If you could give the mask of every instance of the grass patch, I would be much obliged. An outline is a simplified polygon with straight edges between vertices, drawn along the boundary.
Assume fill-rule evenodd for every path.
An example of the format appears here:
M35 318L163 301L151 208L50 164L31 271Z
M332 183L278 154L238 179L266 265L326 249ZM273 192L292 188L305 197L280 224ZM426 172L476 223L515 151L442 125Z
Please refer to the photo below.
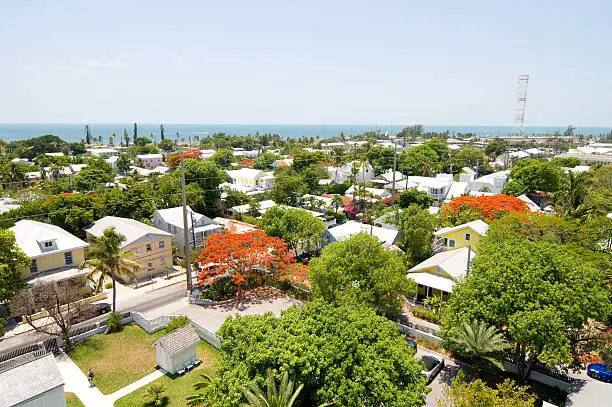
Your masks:
M151 402L143 397L147 387L155 383L157 384L162 383L168 388L164 394L167 398L164 407L184 407L186 404L185 398L195 394L194 385L196 383L202 381L201 374L214 375L217 352L214 348L205 342L201 341L197 346L197 354L202 363L196 368L182 376L171 378L168 376L164 376L149 384L123 397L115 402L115 407L147 407L152 406Z
M120 332L107 335L102 334L93 336L78 344L69 356L86 375L90 367L94 372L95 376L94 381L99 390L104 394L110 394L153 372L156 365L155 350L151 345L161 336L161 332L150 335L136 325L128 325Z
M80 400L74 393L68 392L66 394L65 392L66 399L66 403L67 407L84 407L84 405Z

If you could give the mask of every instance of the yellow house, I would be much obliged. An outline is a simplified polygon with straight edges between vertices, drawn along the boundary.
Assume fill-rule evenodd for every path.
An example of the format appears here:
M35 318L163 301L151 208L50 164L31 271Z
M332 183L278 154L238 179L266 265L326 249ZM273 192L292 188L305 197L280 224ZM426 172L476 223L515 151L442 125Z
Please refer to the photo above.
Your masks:
M453 227L449 227L438 230L434 234L435 237L433 247L436 253L446 250L450 250L463 247L472 246L472 249L477 250L478 243L481 237L486 235L489 225L480 219Z
M466 276L472 259L476 257L476 253L472 251L470 247L465 247L457 249L444 251L436 254L428 259L420 263L409 270L407 277L415 281L418 284L417 301L435 295L440 297L446 301L452 292L454 286L458 281Z
M54 225L28 220L20 220L15 226L9 229L15 234L16 243L21 250L32 259L29 267L21 270L24 278L29 279L39 276L43 273L61 275L67 278L79 274L77 268L85 259L85 253L88 243L76 237L64 230Z
M137 278L142 278L159 273L164 272L166 267L172 266L172 234L135 220L131 219L111 216L107 216L89 225L85 230L88 236L101 237L106 229L113 228L127 239L121 245L121 250L125 252L130 252L134 254L130 259L136 262L141 266L140 271L136 275Z

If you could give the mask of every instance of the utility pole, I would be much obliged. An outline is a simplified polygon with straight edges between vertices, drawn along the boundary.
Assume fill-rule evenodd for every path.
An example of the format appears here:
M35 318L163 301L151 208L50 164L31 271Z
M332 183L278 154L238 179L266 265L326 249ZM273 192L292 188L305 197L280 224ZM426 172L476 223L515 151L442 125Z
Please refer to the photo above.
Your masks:
M191 228L193 240L193 247L195 250L196 246L196 241L195 226L194 222L193 211L190 211L191 223Z
M398 219L398 208L396 200L396 179L397 157L397 138L394 138L394 162L393 167L392 188L392 198L395 211L395 216L396 222Z
M187 284L187 288L190 292L192 288L192 278L191 269L190 254L189 235L189 231L187 213L186 193L185 182L184 155L182 147L179 147L180 156L181 178L182 210L183 208L183 236L184 242L186 277Z

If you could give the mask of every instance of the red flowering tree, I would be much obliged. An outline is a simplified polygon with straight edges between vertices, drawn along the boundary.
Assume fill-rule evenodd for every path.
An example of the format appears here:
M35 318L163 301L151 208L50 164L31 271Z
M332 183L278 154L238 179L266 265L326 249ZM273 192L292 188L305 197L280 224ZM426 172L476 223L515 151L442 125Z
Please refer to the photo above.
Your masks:
M184 159L188 159L191 158L196 159L200 159L202 154L201 150L195 149L191 149L184 152ZM170 167L174 167L180 163L180 154L177 153L172 155L168 158L167 162Z
M287 280L297 283L306 283L305 266L296 263L294 253L289 250L287 245L282 239L268 236L264 231L257 230L241 234L228 233L211 235L207 240L200 254L195 260L200 266L200 272L197 278L198 287L212 286L225 277L231 277L233 283L239 292L248 281L254 279L260 284L264 276L278 280Z
M511 195L498 194L491 196L462 196L455 198L443 207L441 213L442 222L446 224L456 225L477 219L490 220L498 219L509 213L528 213L529 210L525 202Z

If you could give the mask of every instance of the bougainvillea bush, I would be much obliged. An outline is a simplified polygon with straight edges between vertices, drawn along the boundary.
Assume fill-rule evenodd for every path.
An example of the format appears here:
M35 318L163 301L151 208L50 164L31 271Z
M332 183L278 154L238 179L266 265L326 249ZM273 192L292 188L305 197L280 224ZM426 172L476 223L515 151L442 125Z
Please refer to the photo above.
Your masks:
M295 256L282 239L268 236L264 231L258 230L241 234L229 233L212 235L207 239L201 252L195 261L199 266L200 270L196 284L201 289L210 289L215 295L219 291L217 285L223 286L222 292L228 295L263 284L266 279L289 281L292 285L307 286L307 267L296 262ZM230 278L235 290L228 286Z
M457 225L479 219L487 221L498 219L509 213L528 213L529 210L525 202L511 195L498 194L491 196L472 196L468 195L455 198L443 207L441 211L441 219L444 224L453 225Z

